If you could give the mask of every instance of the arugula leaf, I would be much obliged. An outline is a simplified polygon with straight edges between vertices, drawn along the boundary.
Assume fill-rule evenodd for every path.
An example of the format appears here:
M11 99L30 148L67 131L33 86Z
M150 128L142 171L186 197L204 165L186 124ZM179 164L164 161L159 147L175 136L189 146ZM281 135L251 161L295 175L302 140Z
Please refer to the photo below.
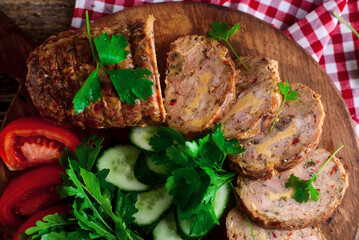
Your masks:
M128 45L126 37L123 35L112 35L111 39L107 32L104 32L104 33L94 38L94 42L97 50L100 61L103 65L110 65L115 64L121 62L126 59L128 54L129 54L129 51L124 49L128 46Z
M233 27L230 27L230 25L226 23L224 24L220 22L215 22L211 25L213 29L214 30L209 30L208 34L210 35L210 39L217 41L224 40L228 45L237 58L245 68L249 71L251 71L250 70L244 63L237 54L230 43L229 44L228 38L233 35L236 31L240 29L240 23L235 24Z
M320 173L333 157L333 156L343 148L343 145L337 149L328 159L322 166L318 171L317 173L313 174L312 178L308 180L303 180L292 174L290 176L288 180L285 185L286 185L286 188L292 187L295 191L292 196L296 201L300 203L305 202L305 203L309 201L310 196L312 200L316 202L318 201L319 192L314 188L312 184Z
M135 69L120 69L108 71L110 78L122 102L125 102L130 105L136 105L135 101L137 98L146 101L148 96L149 98L153 93L152 87L154 84L153 82L147 79L152 73L147 69L141 69L137 68Z
M90 103L91 102L95 103L96 102L101 98L101 88L99 79L98 74L98 66L97 64L96 70L90 74L90 75L81 88L76 94L74 98L73 97L73 102L76 115L84 111L84 109L88 107Z
M134 220L133 215L137 210L134 205L137 199L137 195L133 193L124 195L120 190L116 190L115 186L105 181L105 179L110 170L93 171L95 161L102 147L103 138L98 139L92 136L83 140L81 144L76 148L74 156L68 149L64 150L60 159L60 164L66 169L66 175L63 175L63 182L61 192L62 197L72 196L74 200L73 205L73 211L68 214L65 219L55 216L44 218L44 222L39 222L36 229L25 230L26 239L42 239L62 237L64 239L93 239L98 238L112 240L138 240L142 239L138 234L132 231L129 227ZM71 224L71 227L66 227L66 224ZM115 203L113 207L112 203Z
M76 225L76 221L74 220L68 220L63 217L65 216L61 216L57 213L56 213L52 215L48 215L43 218L43 221L38 221L36 222L36 226L32 227L29 228L25 230L24 234L21 235L21 239L35 239L40 237L43 235L53 232L61 233L61 235L64 235L66 226L75 225ZM28 235L32 235L29 238Z
M280 91L283 96L283 100L279 110L277 114L269 131L269 133L272 131L280 113L287 99L288 100L298 100L298 93L299 92L290 90L290 86L288 82L288 80L286 80L286 84L284 85L283 83L279 82L278 84Z

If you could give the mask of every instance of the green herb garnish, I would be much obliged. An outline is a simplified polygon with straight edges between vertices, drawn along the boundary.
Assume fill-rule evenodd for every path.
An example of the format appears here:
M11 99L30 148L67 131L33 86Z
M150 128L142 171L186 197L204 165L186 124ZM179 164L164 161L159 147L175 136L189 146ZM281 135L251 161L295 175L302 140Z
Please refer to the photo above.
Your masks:
M105 32L97 37L94 38L94 42L99 57L97 57L91 38L91 37L88 13L86 10L86 22L88 37L92 54L96 63L96 70L92 72L82 87L76 94L73 100L74 108L76 114L83 112L85 108L87 108L91 102L96 103L101 97L101 87L99 77L99 67L108 74L122 102L132 105L136 105L135 100L140 99L144 101L153 94L153 82L147 79L152 73L147 69L142 69L138 68L134 69L125 69L107 70L104 66L119 63L126 59L129 51L125 50L128 45L127 40L124 35L113 35L110 37L107 32Z
M66 175L63 175L63 184L60 191L62 197L67 197L72 196L74 200L72 205L73 209L70 213L60 216L57 214L46 216L42 221L38 221L35 227L28 228L22 235L22 239L96 239L98 238L112 240L138 240L142 239L139 235L130 229L130 225L134 220L133 216L138 210L134 207L137 199L137 194L133 193L124 194L105 179L110 170L106 169L99 171L93 169L94 164L102 147L103 138L88 137L76 149L73 156L68 149L64 150L60 159L60 163L66 171Z
M212 228L215 224L219 224L212 205L217 191L224 185L231 182L234 178L235 174L226 171L223 167L224 160L228 154L239 154L245 151L238 143L237 139L226 140L221 129L221 124L218 124L210 133L203 137L192 141L186 141L180 133L173 129L164 127L160 128L155 136L150 139L150 144L155 152L152 156L152 159L156 164L164 166L167 174L166 188L168 188L170 194L174 196L173 201L178 209L179 218L190 220L190 233L200 234Z
M343 145L337 149L329 158L319 170L317 173L313 174L312 178L308 180L304 180L299 178L292 174L290 176L287 182L286 183L286 188L293 187L295 191L293 195L293 197L296 201L300 203L305 202L305 203L309 201L310 196L312 200L316 202L318 201L319 192L314 188L312 184L316 179L317 177L324 168L337 152L342 148L343 148Z
M287 99L288 100L298 100L298 93L299 92L290 90L290 86L288 82L288 80L286 80L286 85L285 85L282 83L281 82L279 83L278 84L280 91L283 96L283 100L279 110L269 131L269 133L272 131L275 124L282 109Z
M252 225L250 220L246 214L244 212L243 214L249 225L251 233L253 240L255 240L255 237Z
M213 29L209 30L208 34L212 37L209 38L216 41L219 41L224 40L228 45L234 54L244 67L245 67L249 72L250 70L244 63L237 54L228 40L229 37L231 36L240 29L240 23L235 24L233 27L230 27L230 25L226 23L225 24L220 22L216 22L211 25Z
M335 11L333 11L333 15L340 21L348 27L356 36L357 37L359 38L359 33L345 20Z

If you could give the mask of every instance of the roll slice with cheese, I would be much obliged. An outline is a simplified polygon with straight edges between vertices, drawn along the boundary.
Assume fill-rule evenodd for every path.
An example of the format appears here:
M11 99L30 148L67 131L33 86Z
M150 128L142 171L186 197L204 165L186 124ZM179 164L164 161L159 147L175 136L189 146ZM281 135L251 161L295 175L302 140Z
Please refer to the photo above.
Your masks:
M235 79L237 75L234 64L229 55L228 49L222 46L216 41L205 38L207 37L194 35L192 36L184 36L171 43L170 50L167 61L168 67L168 73L166 77L166 84L164 105L167 112L167 124L185 135L191 135L196 134L208 129L220 120L229 107L234 98L235 90Z
M267 179L281 172L292 168L299 164L307 152L309 152L317 146L321 137L325 113L319 95L305 85L297 83L292 83L290 89L298 92L298 100L287 100L279 115L278 120L275 124L271 132L270 127L256 136L247 140L241 142L243 147L247 149L245 153L238 155L229 156L230 165L238 174L252 178L263 178Z
M271 124L279 110L282 99L279 89L278 84L280 80L278 68L278 62L265 57L253 56L241 57L241 59L250 70L247 70L238 60L235 62L236 66L240 71L236 84L236 96L229 110L221 121L223 124L223 131L226 138L248 139L255 136Z
M305 202L299 203L293 198L293 194L296 190L292 187L286 188L286 184L289 178L292 174L301 179L307 180L312 178L329 158L331 154L323 149L318 149L309 153L302 163L294 168L268 180L260 180L238 179L238 185L236 188L242 207L251 219L261 225L268 228L285 229L298 229L319 224L329 218L337 206L341 203L348 185L348 176L344 168L339 159L334 156L317 176L316 180L311 185L319 192L318 201L314 201L310 198ZM298 193L302 196L304 194Z
M284 230L272 229L264 228L258 225L253 222L251 222L252 227L254 236L256 240L319 240L324 240L326 239L323 234L318 227L309 227L297 230ZM231 210L227 216L226 221L227 236L229 240L251 240L253 239L249 223L238 209L235 208Z

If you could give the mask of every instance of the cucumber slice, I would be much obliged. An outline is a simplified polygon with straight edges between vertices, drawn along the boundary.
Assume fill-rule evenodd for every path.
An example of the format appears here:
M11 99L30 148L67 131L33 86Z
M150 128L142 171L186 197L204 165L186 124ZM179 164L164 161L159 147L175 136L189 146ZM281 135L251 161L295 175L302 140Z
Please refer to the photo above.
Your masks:
M229 184L224 184L216 193L216 195L213 203L211 204L213 205L215 214L218 220L222 216L224 212L229 198L230 192L230 188ZM214 226L209 226L206 230L199 234L193 234L195 233L190 234L190 230L191 220L189 219L182 220L178 219L178 213L177 216L177 226L179 230L179 234L186 238L186 239L201 238L208 234Z
M139 148L146 151L153 151L153 150L149 143L151 137L152 137L156 134L158 130L161 126L148 126L146 127L135 127L131 129L130 136L130 141Z
M134 171L135 164L140 152L137 148L131 145L117 145L106 150L98 160L97 165L99 170L105 169L109 169L110 171L106 179L109 182L113 184L122 190L127 191L145 191L150 189L150 186L144 184L137 180L135 176Z
M135 165L134 172L135 176L138 180L144 184L148 185L153 186L160 184L165 183L167 179L166 175L160 174L154 172L149 169L148 162L152 162L152 164L154 164L150 156L146 155L143 151L139 156Z
M162 219L154 229L153 232L153 239L156 240L182 240L181 236L177 233L177 228L174 216L174 212L172 209L169 214L163 219Z
M164 213L169 209L172 203L173 196L169 195L168 189L166 189L165 185L159 185L147 192L139 193L137 199L135 206L139 211L133 215L135 219L134 223L140 226L146 226L154 224L156 222L160 221L163 216L164 218Z
M220 219L222 216L226 208L226 206L228 202L231 190L230 184L228 183L224 185L217 191L213 204L214 210L217 219Z
M146 160L147 165L149 169L150 170L154 172L155 173L159 174L166 175L166 173L164 165L159 165L155 164L155 163L152 159L151 157L147 157Z

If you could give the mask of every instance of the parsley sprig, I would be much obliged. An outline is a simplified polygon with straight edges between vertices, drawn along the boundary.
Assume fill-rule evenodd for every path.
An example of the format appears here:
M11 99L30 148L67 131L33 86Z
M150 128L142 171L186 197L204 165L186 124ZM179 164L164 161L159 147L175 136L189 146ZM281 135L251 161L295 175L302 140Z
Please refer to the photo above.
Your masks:
M124 35L117 34L110 37L107 32L105 32L97 37L94 38L94 43L97 51L98 57L97 56L92 42L89 21L88 13L86 10L86 20L87 32L91 50L94 59L96 63L96 70L91 73L86 81L81 88L76 94L73 100L74 107L76 115L82 112L89 106L90 102L96 103L101 97L101 87L99 77L99 71L100 67L106 74L108 74L122 102L132 105L136 104L135 100L138 99L145 101L153 94L153 82L147 79L152 74L151 70L138 68L134 69L124 69L108 70L105 66L119 63L126 59L129 53L126 49L128 45L127 40Z
M37 221L36 226L26 229L21 239L91 239L126 240L143 240L138 234L130 229L131 224L134 220L133 215L138 211L135 207L135 203L137 199L136 193L123 193L105 179L109 172L108 168L97 172L93 167L100 151L103 138L88 137L76 148L74 156L67 148L63 152L60 162L66 171L66 175L63 175L63 184L60 190L62 197L73 197L72 211L65 215L60 216L57 214L47 216L41 221Z
M152 159L156 164L165 166L167 177L166 188L168 188L170 194L174 196L173 201L178 210L179 218L190 220L190 232L196 234L200 234L212 228L215 224L219 224L212 205L217 191L224 185L234 180L235 174L226 171L223 167L224 162L228 154L239 154L245 151L238 143L237 139L226 140L221 129L221 124L219 124L208 134L201 138L191 141L186 141L180 133L173 129L164 127L160 128L155 136L150 139L150 144L155 152L152 156Z
M271 127L269 132L271 132L272 131L275 124L282 109L287 99L288 100L298 100L298 92L296 91L290 90L290 86L288 82L288 80L286 80L286 84L285 85L282 83L281 82L279 83L278 84L280 91L283 96L283 100L279 110L277 114Z
M314 188L312 184L316 179L317 177L333 157L333 156L343 148L343 145L337 149L329 158L318 171L317 173L313 174L312 178L308 180L304 180L299 178L292 174L290 176L287 182L286 183L286 188L293 187L295 191L293 195L293 197L296 201L300 203L305 202L305 203L309 201L309 196L312 200L316 202L318 201L319 192Z
M240 23L235 24L233 27L229 27L231 26L227 23L215 22L211 25L213 29L209 30L208 34L210 35L210 39L217 41L219 41L224 40L228 45L234 54L244 67L249 71L251 71L250 70L241 59L237 54L228 40L228 38L238 31L240 28Z

